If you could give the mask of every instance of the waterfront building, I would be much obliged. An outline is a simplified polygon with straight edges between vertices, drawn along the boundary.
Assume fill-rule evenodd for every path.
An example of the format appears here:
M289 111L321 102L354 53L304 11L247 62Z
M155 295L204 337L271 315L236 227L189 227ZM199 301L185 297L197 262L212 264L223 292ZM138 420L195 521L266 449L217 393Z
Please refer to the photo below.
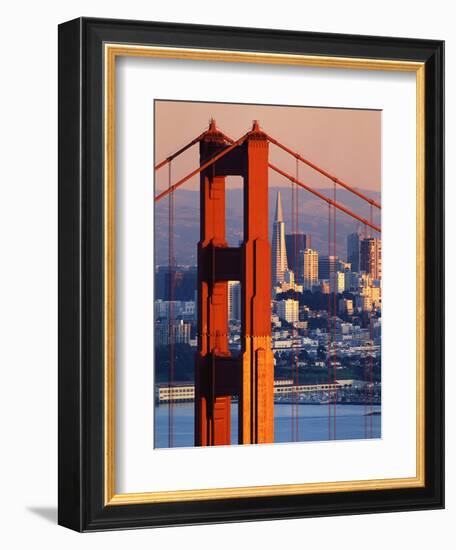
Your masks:
M155 386L155 396L158 403L180 402L193 401L195 396L195 386L191 383L185 383L175 384L171 385L162 383Z
M277 194L275 216L273 224L272 243L272 288L276 287L278 283L282 282L286 271L288 267L286 246L285 241L285 224L283 218L283 214L280 191Z
M273 388L274 394L278 396L293 394L297 392L302 393L319 392L330 389L333 390L361 386L367 383L363 381L351 380L337 380L331 383L311 384L305 384L295 385L293 379L275 379ZM195 396L195 387L193 383L178 383L172 384L162 383L156 385L155 390L156 404L163 404L173 402L178 402L193 401ZM325 362L324 364L316 366L325 366Z

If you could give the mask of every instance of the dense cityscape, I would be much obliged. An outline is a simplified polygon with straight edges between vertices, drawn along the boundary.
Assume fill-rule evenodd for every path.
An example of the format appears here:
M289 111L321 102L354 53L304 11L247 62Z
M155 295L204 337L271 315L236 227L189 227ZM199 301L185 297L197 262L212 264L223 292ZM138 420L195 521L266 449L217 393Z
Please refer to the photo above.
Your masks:
M347 235L345 258L312 247L312 234L287 232L279 190L276 197L275 213L272 229L272 291L271 302L272 348L274 355L275 403L297 398L300 403L324 403L331 399L343 404L380 404L381 380L381 280L382 273L381 240L362 229ZM191 401L194 396L194 367L197 344L196 294L197 280L197 266L175 265L171 271L168 265L157 265L156 269L155 320L156 378L156 403ZM241 351L241 287L239 281L228 281L229 347L233 355ZM169 384L168 365L171 342L174 355L172 388ZM169 301L169 290L172 284L174 298Z

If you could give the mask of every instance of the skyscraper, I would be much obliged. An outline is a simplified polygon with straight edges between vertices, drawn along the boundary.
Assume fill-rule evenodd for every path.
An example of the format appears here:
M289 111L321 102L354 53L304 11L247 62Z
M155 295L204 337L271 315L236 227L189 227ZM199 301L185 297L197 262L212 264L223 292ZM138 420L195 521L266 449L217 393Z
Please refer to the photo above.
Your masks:
M333 292L340 293L344 292L345 288L345 273L343 272L337 271L334 275L333 280L330 285L332 293Z
M228 281L228 315L230 321L241 321L241 286L239 281Z
M291 299L287 299L279 302L278 305L278 315L280 319L284 320L289 323L299 322L299 301Z
M319 279L329 280L330 276L334 276L334 274L338 269L338 257L333 255L329 256L320 256L318 261Z
M296 280L302 280L302 254L305 249L311 249L311 235L300 233L285 234L286 251L287 255L288 268L294 272Z
M277 194L275 214L272 236L272 287L274 288L279 283L284 280L284 274L288 267L287 260L287 256L285 240L285 225L283 219L283 215L280 191Z
M347 262L351 264L351 271L356 272L360 272L360 241L358 233L352 233L347 236Z
M313 286L318 285L319 272L318 271L318 258L319 256L317 251L309 248L302 253L303 257L303 285L305 290L311 290Z
M362 239L360 243L360 270L366 272L374 279L381 279L382 274L381 245L381 239L371 237Z

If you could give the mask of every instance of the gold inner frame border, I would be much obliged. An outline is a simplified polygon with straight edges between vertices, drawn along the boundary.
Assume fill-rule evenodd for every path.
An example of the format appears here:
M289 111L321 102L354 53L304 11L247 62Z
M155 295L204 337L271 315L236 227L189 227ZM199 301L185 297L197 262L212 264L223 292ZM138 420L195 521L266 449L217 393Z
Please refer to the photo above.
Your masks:
M424 279L425 275L425 206L424 202L425 176L425 66L422 62L269 53L130 45L105 43L104 48L104 134L103 138L104 164L104 342L104 505L150 504L155 503L289 495L425 487L424 411L425 337L424 329L425 311ZM326 482L204 489L130 493L117 494L115 490L115 157L115 111L116 59L121 56L251 63L329 68L406 72L414 72L416 76L416 294L417 311L416 316L416 477Z

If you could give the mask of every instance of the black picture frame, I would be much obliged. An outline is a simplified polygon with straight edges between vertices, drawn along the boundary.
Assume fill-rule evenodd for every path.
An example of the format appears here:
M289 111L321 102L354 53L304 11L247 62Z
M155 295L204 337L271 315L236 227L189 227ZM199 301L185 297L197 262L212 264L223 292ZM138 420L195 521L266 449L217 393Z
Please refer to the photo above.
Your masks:
M244 521L444 508L444 42L436 40L314 33L276 30L85 18L80 18L59 25L59 396L59 425L58 524L79 531L90 531L145 527ZM361 58L417 61L425 63L425 312L425 487L247 498L107 506L104 502L103 399L103 139L103 45L107 42L197 48Z

